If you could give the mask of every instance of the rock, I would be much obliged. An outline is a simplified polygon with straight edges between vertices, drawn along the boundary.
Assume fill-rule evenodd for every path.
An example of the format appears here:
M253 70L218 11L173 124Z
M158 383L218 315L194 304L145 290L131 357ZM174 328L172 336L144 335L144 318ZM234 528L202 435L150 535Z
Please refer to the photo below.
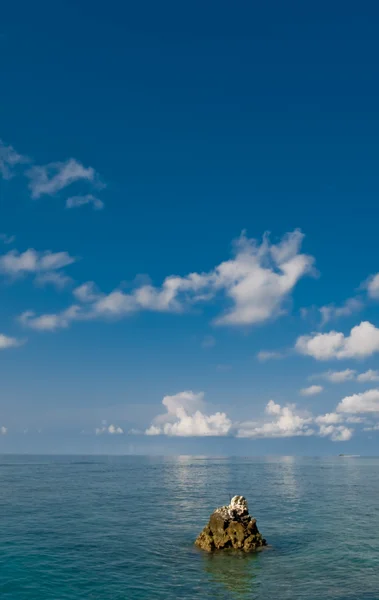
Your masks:
M234 496L229 505L218 508L211 515L208 523L196 539L195 544L200 548L206 551L211 552L215 550L232 548L242 550L246 552L254 551L266 545L266 541L262 536L259 531L256 524L256 520L250 516L246 499L242 496Z

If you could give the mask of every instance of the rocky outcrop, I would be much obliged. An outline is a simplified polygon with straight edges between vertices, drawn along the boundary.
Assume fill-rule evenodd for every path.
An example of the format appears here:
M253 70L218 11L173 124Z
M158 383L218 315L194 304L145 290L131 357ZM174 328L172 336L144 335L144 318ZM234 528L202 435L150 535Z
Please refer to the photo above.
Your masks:
M242 550L246 552L254 551L266 545L266 541L259 532L256 524L256 520L250 516L246 499L242 496L234 496L231 501L229 506L224 506L216 509L212 514L207 525L196 539L195 544L200 548L206 551L211 552L215 550L232 548Z

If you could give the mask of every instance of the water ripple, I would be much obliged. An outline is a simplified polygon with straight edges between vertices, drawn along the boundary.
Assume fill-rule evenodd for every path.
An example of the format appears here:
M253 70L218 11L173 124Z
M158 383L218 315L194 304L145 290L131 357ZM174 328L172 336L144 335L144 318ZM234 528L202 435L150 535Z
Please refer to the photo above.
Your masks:
M276 459L182 457L172 458L130 457L8 457L0 457L0 592L2 600L67 600L92 599L105 600L186 599L319 600L377 600L379 596L379 546L376 532L379 518L379 459L296 459L288 456ZM215 506L228 502L230 493L245 494L261 530L272 546L270 550L254 555L234 553L204 554L193 547L193 540Z

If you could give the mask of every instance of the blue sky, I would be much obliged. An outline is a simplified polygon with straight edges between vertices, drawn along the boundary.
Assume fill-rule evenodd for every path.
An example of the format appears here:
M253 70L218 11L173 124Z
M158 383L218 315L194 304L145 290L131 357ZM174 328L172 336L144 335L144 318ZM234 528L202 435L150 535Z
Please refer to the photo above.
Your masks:
M326 454L344 452L379 453L379 269L377 225L379 188L378 171L378 9L375 3L288 3L162 2L37 1L32 4L17 0L3 8L0 32L2 58L0 110L0 211L1 359L0 452L100 452L230 454Z

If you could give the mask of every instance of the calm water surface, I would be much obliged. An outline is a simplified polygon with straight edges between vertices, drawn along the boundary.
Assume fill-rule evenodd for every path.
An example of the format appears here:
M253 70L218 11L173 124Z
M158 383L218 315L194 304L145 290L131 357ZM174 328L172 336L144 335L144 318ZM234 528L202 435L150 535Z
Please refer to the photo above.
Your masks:
M0 600L64 600L90 599L107 600L184 599L345 600L379 600L379 459L359 458L316 459L284 457L280 458L103 457L20 457L2 456L0 463ZM233 494L244 494L248 499L251 513L257 517L259 528L273 548L255 555L204 554L193 547L193 541L215 507L228 501Z

